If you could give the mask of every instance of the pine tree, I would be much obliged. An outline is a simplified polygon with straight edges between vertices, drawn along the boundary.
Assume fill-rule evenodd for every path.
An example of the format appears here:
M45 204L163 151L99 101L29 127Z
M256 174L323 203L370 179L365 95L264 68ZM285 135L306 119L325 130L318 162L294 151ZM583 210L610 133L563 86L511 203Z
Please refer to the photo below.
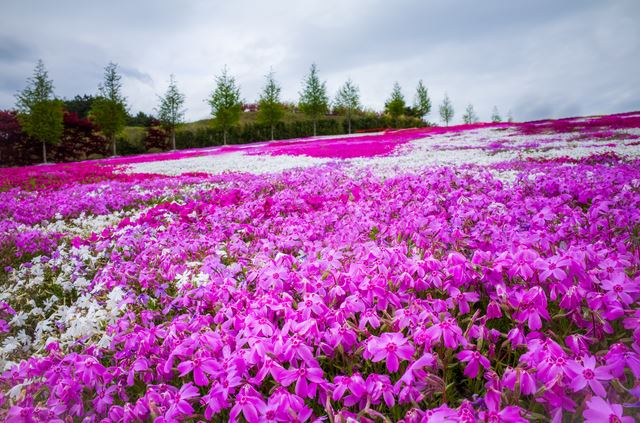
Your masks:
M491 121L494 123L498 123L502 122L502 119L499 113L497 106L494 106L491 118Z
M406 107L406 103L403 95L402 90L397 80L394 84L391 94L389 98L385 104L385 109L395 123L400 116L404 113Z
M43 62L39 60L34 70L33 76L27 79L29 85L16 95L16 106L19 112L19 120L24 132L32 138L42 142L43 162L47 164L47 144L58 144L64 131L62 101L54 99L53 88L53 82L49 78Z
M348 133L351 134L352 130L352 116L353 112L359 110L361 106L360 103L360 98L359 89L355 84L354 85L350 77L338 91L335 102L337 108L344 110L348 124Z
M122 94L122 87L121 76L117 70L117 64L111 62L105 67L103 83L99 85L99 96L93 101L90 114L90 118L98 127L103 134L111 141L112 145L113 156L117 155L116 146L116 137L124 128L126 124L127 114L126 98Z
M445 122L446 127L452 119L454 115L454 111L453 106L447 94L446 93L442 103L439 107L439 111L441 120Z
M466 124L470 124L477 123L478 121L478 117L475 112L474 108L472 104L469 104L467 107L463 116L463 122Z
M234 77L229 76L226 65L221 75L216 77L216 87L212 93L208 102L210 103L214 126L223 130L223 145L227 144L228 130L239 122L242 109L242 101L240 97L240 89L236 82Z
M303 90L300 94L299 107L301 111L313 120L313 135L317 136L317 122L318 118L326 113L329 107L329 101L325 82L320 81L316 64L315 63L311 65L309 74L305 80Z
M266 82L258 102L258 121L264 124L270 125L271 133L271 140L274 140L274 130L276 125L281 121L285 114L283 105L280 99L281 88L275 80L273 71L270 71L266 76Z
M158 118L164 127L170 131L172 143L172 149L176 150L175 132L178 125L184 122L185 109L183 108L186 96L179 91L176 83L175 76L171 73L168 87L164 97L159 97L160 104L157 110L158 114Z
M422 80L419 80L414 101L414 109L417 113L418 117L422 119L430 113L431 109L431 102L429 97L427 88L424 85Z

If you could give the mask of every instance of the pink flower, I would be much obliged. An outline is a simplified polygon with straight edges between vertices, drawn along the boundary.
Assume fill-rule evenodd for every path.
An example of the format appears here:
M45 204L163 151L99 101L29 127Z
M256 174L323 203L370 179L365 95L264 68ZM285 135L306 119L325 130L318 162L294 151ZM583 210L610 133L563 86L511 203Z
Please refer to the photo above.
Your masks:
M578 391L589 385L595 394L605 398L606 394L606 390L600 380L609 380L613 378L608 369L602 367L596 368L596 358L592 356L585 356L582 360L582 364L577 361L572 360L567 363L568 368L575 374L574 378L571 380L570 385L574 392Z
M567 277L566 272L561 268L569 266L572 263L569 259L557 256L553 256L547 259L538 258L534 263L534 265L540 272L539 277L541 281L546 281L551 275L555 280L562 281Z
M296 394L304 398L306 397L313 398L316 396L316 390L317 386L324 386L325 382L322 369L316 366L317 367L307 367L293 368L288 370L278 367L273 369L274 379L279 383L286 387L290 386L295 380L296 384L295 389Z
M485 357L478 352L469 350L464 350L457 354L457 358L464 362L468 363L463 374L471 378L475 378L477 376L479 369L479 365L486 369L490 367L490 361Z
M629 416L623 416L623 407L619 404L612 404L608 402L600 397L596 396L587 401L587 408L583 413L585 423L602 423L606 422L611 423L634 423L634 418Z
M249 385L244 385L236 397L235 405L231 409L229 417L229 422L236 422L239 414L242 413L247 422L250 423L258 422L262 419L259 417L266 412L266 404L260 394L253 388Z
M177 367L181 377L193 371L194 380L196 385L201 386L207 385L210 382L204 373L212 374L216 372L219 366L215 359L209 358L194 357L192 360L187 360L179 364Z
M190 382L181 387L181 388L175 395L173 403L167 412L167 414L171 416L180 415L188 416L192 414L194 410L189 401L187 401L191 399L199 396L199 390Z
M431 344L438 343L443 338L445 347L454 349L458 347L459 344L466 345L466 341L462 334L461 328L457 325L457 321L452 318L448 318L436 323L430 327L425 331L425 336L430 339Z
M387 369L391 372L396 372L399 368L399 362L403 360L410 360L415 350L414 348L401 333L391 333L387 332L378 337L372 337L367 345L367 350L372 356L372 361L375 362L386 360Z
M623 272L617 272L608 280L602 280L600 283L603 289L607 291L606 295L609 300L614 301L618 300L626 305L633 303L633 297L637 292L636 283L628 278Z

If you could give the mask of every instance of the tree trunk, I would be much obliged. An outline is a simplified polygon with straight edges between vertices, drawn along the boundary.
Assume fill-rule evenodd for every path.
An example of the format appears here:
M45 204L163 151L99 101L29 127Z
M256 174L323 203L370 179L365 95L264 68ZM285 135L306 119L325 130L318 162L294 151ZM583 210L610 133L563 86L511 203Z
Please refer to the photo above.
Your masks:
M175 129L173 126L172 128L171 134L172 138L172 148L174 152L176 149L175 131Z
M274 138L274 125L271 125L271 139L273 142Z
M227 145L227 131L226 128L223 132L223 145Z
M43 141L43 145L42 143L43 149L43 163L46 164L47 164L47 159L46 146L46 142Z
M347 116L348 122L348 134L351 134L352 129L351 128L351 115L349 112Z
M115 157L117 153L116 148L116 136L114 135L112 136L112 140L113 156Z
M313 121L313 136L315 137L317 134L316 128L317 126L317 121L315 118Z

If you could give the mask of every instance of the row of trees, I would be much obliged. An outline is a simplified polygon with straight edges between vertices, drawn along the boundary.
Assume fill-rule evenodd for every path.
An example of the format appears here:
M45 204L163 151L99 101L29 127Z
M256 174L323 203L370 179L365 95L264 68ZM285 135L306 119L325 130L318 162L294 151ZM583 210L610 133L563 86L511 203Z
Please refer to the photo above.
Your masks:
M117 155L116 139L128 123L153 128L151 138L155 140L163 134L171 140L171 147L176 150L176 128L184 122L185 108L185 95L179 91L174 75L170 75L168 87L164 95L158 97L157 118L140 113L134 117L129 116L126 96L122 94L122 78L115 63L109 63L105 68L103 82L98 85L98 96L77 96L73 99L63 101L56 98L52 81L49 77L42 61L39 61L25 88L17 96L18 119L24 132L28 137L41 143L43 161L47 162L47 145L58 145L64 130L64 111L75 113L81 119L86 117L109 142L113 156ZM359 88L350 78L339 88L334 100L330 101L325 81L320 80L317 66L313 64L304 80L297 107L313 124L313 136L317 135L318 120L327 114L332 106L334 111L344 116L348 133L352 133L352 117L362 111ZM229 131L239 123L243 105L239 86L225 67L222 72L215 80L215 88L207 100L211 108L214 128L222 133L223 144L227 144ZM385 111L393 126L398 126L400 117L419 119L421 123L431 111L431 102L426 86L419 80L413 104L407 105L400 85L396 82L388 99L385 103ZM287 106L280 97L282 89L271 70L266 76L266 80L258 100L258 124L270 126L271 138L274 139L274 130L283 120ZM455 115L450 98L446 95L439 109L441 119L447 126ZM479 120L470 104L463 117L464 123L473 123ZM492 117L493 122L502 121L496 108Z

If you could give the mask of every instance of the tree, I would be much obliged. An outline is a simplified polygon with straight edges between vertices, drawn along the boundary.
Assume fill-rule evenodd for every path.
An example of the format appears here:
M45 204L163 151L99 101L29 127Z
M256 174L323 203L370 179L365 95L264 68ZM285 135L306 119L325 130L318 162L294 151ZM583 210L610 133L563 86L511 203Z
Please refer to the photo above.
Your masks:
M502 119L499 113L497 106L494 106L492 114L491 119L493 123L498 123L502 122Z
M158 119L166 129L170 132L172 143L172 149L176 150L175 132L176 128L179 124L183 123L184 119L185 110L183 107L185 100L185 95L178 90L174 75L171 73L168 87L164 97L160 97L160 104L157 110L158 114Z
M63 114L62 101L54 99L53 88L53 82L49 78L43 62L39 60L34 70L33 76L28 79L28 85L21 92L16 95L17 100L16 105L19 112L19 121L24 132L32 138L42 142L43 163L47 163L47 144L58 144L63 131Z
M221 75L216 77L216 87L211 95L209 102L213 119L213 125L223 130L223 143L227 145L227 134L229 129L233 126L238 123L242 109L242 101L240 97L240 90L236 83L235 78L229 75L226 66L225 66Z
M95 97L91 95L83 94L85 95L77 95L72 99L63 99L64 104L63 106L65 111L71 113L75 113L79 119L86 119L89 115L93 101L94 101Z
M337 108L344 110L348 124L348 133L351 134L352 130L351 121L353 112L359 110L361 106L360 101L359 87L354 84L350 77L338 91L335 102Z
M452 119L454 115L454 111L453 106L447 94L445 92L445 96L442 103L439 107L439 111L441 120L445 122L446 127Z
M126 121L126 126L143 127L148 127L154 120L158 120L154 116L150 114L146 114L146 113L142 111L137 111L139 112L135 115L128 114Z
M514 118L513 117L511 109L510 111L509 109L508 114L507 121L510 123L514 122Z
M285 114L284 107L280 99L281 88L275 80L273 71L272 70L265 76L266 82L262 92L260 95L258 105L258 113L257 117L259 122L265 124L270 125L271 133L271 140L274 140L274 131L275 125L281 121Z
M328 110L328 104L329 102L326 87L326 83L320 81L316 64L315 63L311 65L310 72L305 81L303 90L300 94L299 107L301 111L313 120L313 135L317 136L317 121L319 117L325 114Z
M391 93L390 97L385 104L385 108L386 112L390 115L394 122L405 112L406 103L400 86L398 82L395 82Z
M417 87L415 96L413 109L417 112L417 116L422 119L430 113L431 109L431 102L429 97L427 88L424 85L422 80L420 80Z
M464 114L462 118L464 123L466 124L470 124L477 123L478 121L478 117L475 112L474 108L472 104L469 104L466 109Z
M103 83L99 87L99 96L93 101L90 114L91 120L98 126L100 130L111 142L114 156L117 154L116 147L116 135L122 131L126 125L127 113L126 100L121 91L122 89L121 75L117 73L117 64L110 62L105 68Z

